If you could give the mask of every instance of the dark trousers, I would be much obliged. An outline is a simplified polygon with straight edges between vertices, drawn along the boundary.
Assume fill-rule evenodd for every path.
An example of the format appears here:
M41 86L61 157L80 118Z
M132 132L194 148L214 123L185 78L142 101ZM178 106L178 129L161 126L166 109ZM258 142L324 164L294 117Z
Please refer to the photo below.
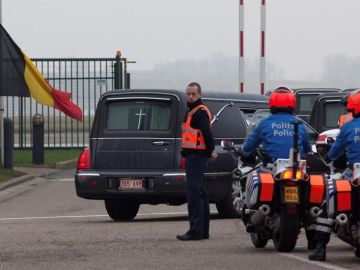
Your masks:
M209 234L209 222L210 214L208 196L205 186L204 181L204 174L207 167L208 158L204 156L191 156L186 158L186 168L187 190L187 198L189 218L190 224L190 228L187 234L194 236L203 237L207 237Z

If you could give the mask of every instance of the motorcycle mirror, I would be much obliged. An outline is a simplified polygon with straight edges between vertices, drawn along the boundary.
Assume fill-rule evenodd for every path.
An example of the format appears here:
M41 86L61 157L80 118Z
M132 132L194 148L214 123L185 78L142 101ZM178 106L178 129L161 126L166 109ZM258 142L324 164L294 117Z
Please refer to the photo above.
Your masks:
M328 137L327 140L327 144L330 145L334 143L335 141L335 139L331 137Z
M223 149L228 150L230 150L234 148L234 143L231 141L226 140L222 140L221 143L221 147L222 145Z

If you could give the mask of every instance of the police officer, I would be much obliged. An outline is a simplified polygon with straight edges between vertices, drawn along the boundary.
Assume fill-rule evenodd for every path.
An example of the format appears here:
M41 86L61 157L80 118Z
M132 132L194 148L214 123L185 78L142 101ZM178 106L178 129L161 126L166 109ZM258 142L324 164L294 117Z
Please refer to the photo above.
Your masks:
M182 136L181 140L182 156L186 158L187 201L190 225L189 229L185 234L176 236L177 239L185 241L190 240L194 240L209 239L209 222L210 214L208 197L204 182L204 175L209 158L214 159L218 156L213 152L214 148L214 142L211 131L211 114L208 108L202 103L201 96L201 87L198 83L194 82L188 85L186 90L188 110L182 125Z
M253 132L246 140L239 152L241 156L246 157L250 156L255 149L261 144L265 153L269 158L268 162L272 163L279 158L289 158L290 150L293 146L294 126L290 123L297 120L293 113L296 104L296 100L295 96L291 90L285 87L279 87L272 92L269 99L269 103L271 114L270 116L262 120L257 126ZM308 134L304 126L300 124L299 131L298 143L301 154L311 152L311 146L308 138Z
M360 90L356 90L351 92L348 98L347 109L350 110L354 119L345 123L341 126L339 135L336 138L336 142L331 146L327 155L330 160L335 160L342 156L345 153L348 160L348 168L344 171L343 176L346 179L352 180L352 171L354 163L360 163ZM326 209L323 209L323 213L317 218L315 229L316 233L315 237L317 242L315 252L309 256L309 260L322 261L326 261L326 246L330 239L330 236L334 220L328 217L326 213Z

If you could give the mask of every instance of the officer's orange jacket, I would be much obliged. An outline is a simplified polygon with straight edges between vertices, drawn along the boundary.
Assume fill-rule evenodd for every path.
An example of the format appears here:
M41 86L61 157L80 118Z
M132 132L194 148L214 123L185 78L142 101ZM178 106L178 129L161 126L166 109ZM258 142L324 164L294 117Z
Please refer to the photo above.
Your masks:
M193 117L196 111L200 109L204 109L207 113L210 121L211 121L211 114L209 110L205 105L201 104L189 112L186 120L187 121L182 124L182 129L181 148L185 149L202 150L206 150L205 139L200 129L196 129L192 128L190 124Z

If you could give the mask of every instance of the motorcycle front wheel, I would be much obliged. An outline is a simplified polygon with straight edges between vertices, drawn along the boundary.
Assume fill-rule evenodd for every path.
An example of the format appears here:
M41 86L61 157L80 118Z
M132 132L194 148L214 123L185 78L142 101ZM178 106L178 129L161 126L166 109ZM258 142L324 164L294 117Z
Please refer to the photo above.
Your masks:
M299 212L297 208L295 213L289 213L287 205L282 205L280 209L280 213L274 213L275 224L275 228L273 234L273 239L274 245L277 250L281 252L290 252L295 248L299 231L300 222L299 219Z

